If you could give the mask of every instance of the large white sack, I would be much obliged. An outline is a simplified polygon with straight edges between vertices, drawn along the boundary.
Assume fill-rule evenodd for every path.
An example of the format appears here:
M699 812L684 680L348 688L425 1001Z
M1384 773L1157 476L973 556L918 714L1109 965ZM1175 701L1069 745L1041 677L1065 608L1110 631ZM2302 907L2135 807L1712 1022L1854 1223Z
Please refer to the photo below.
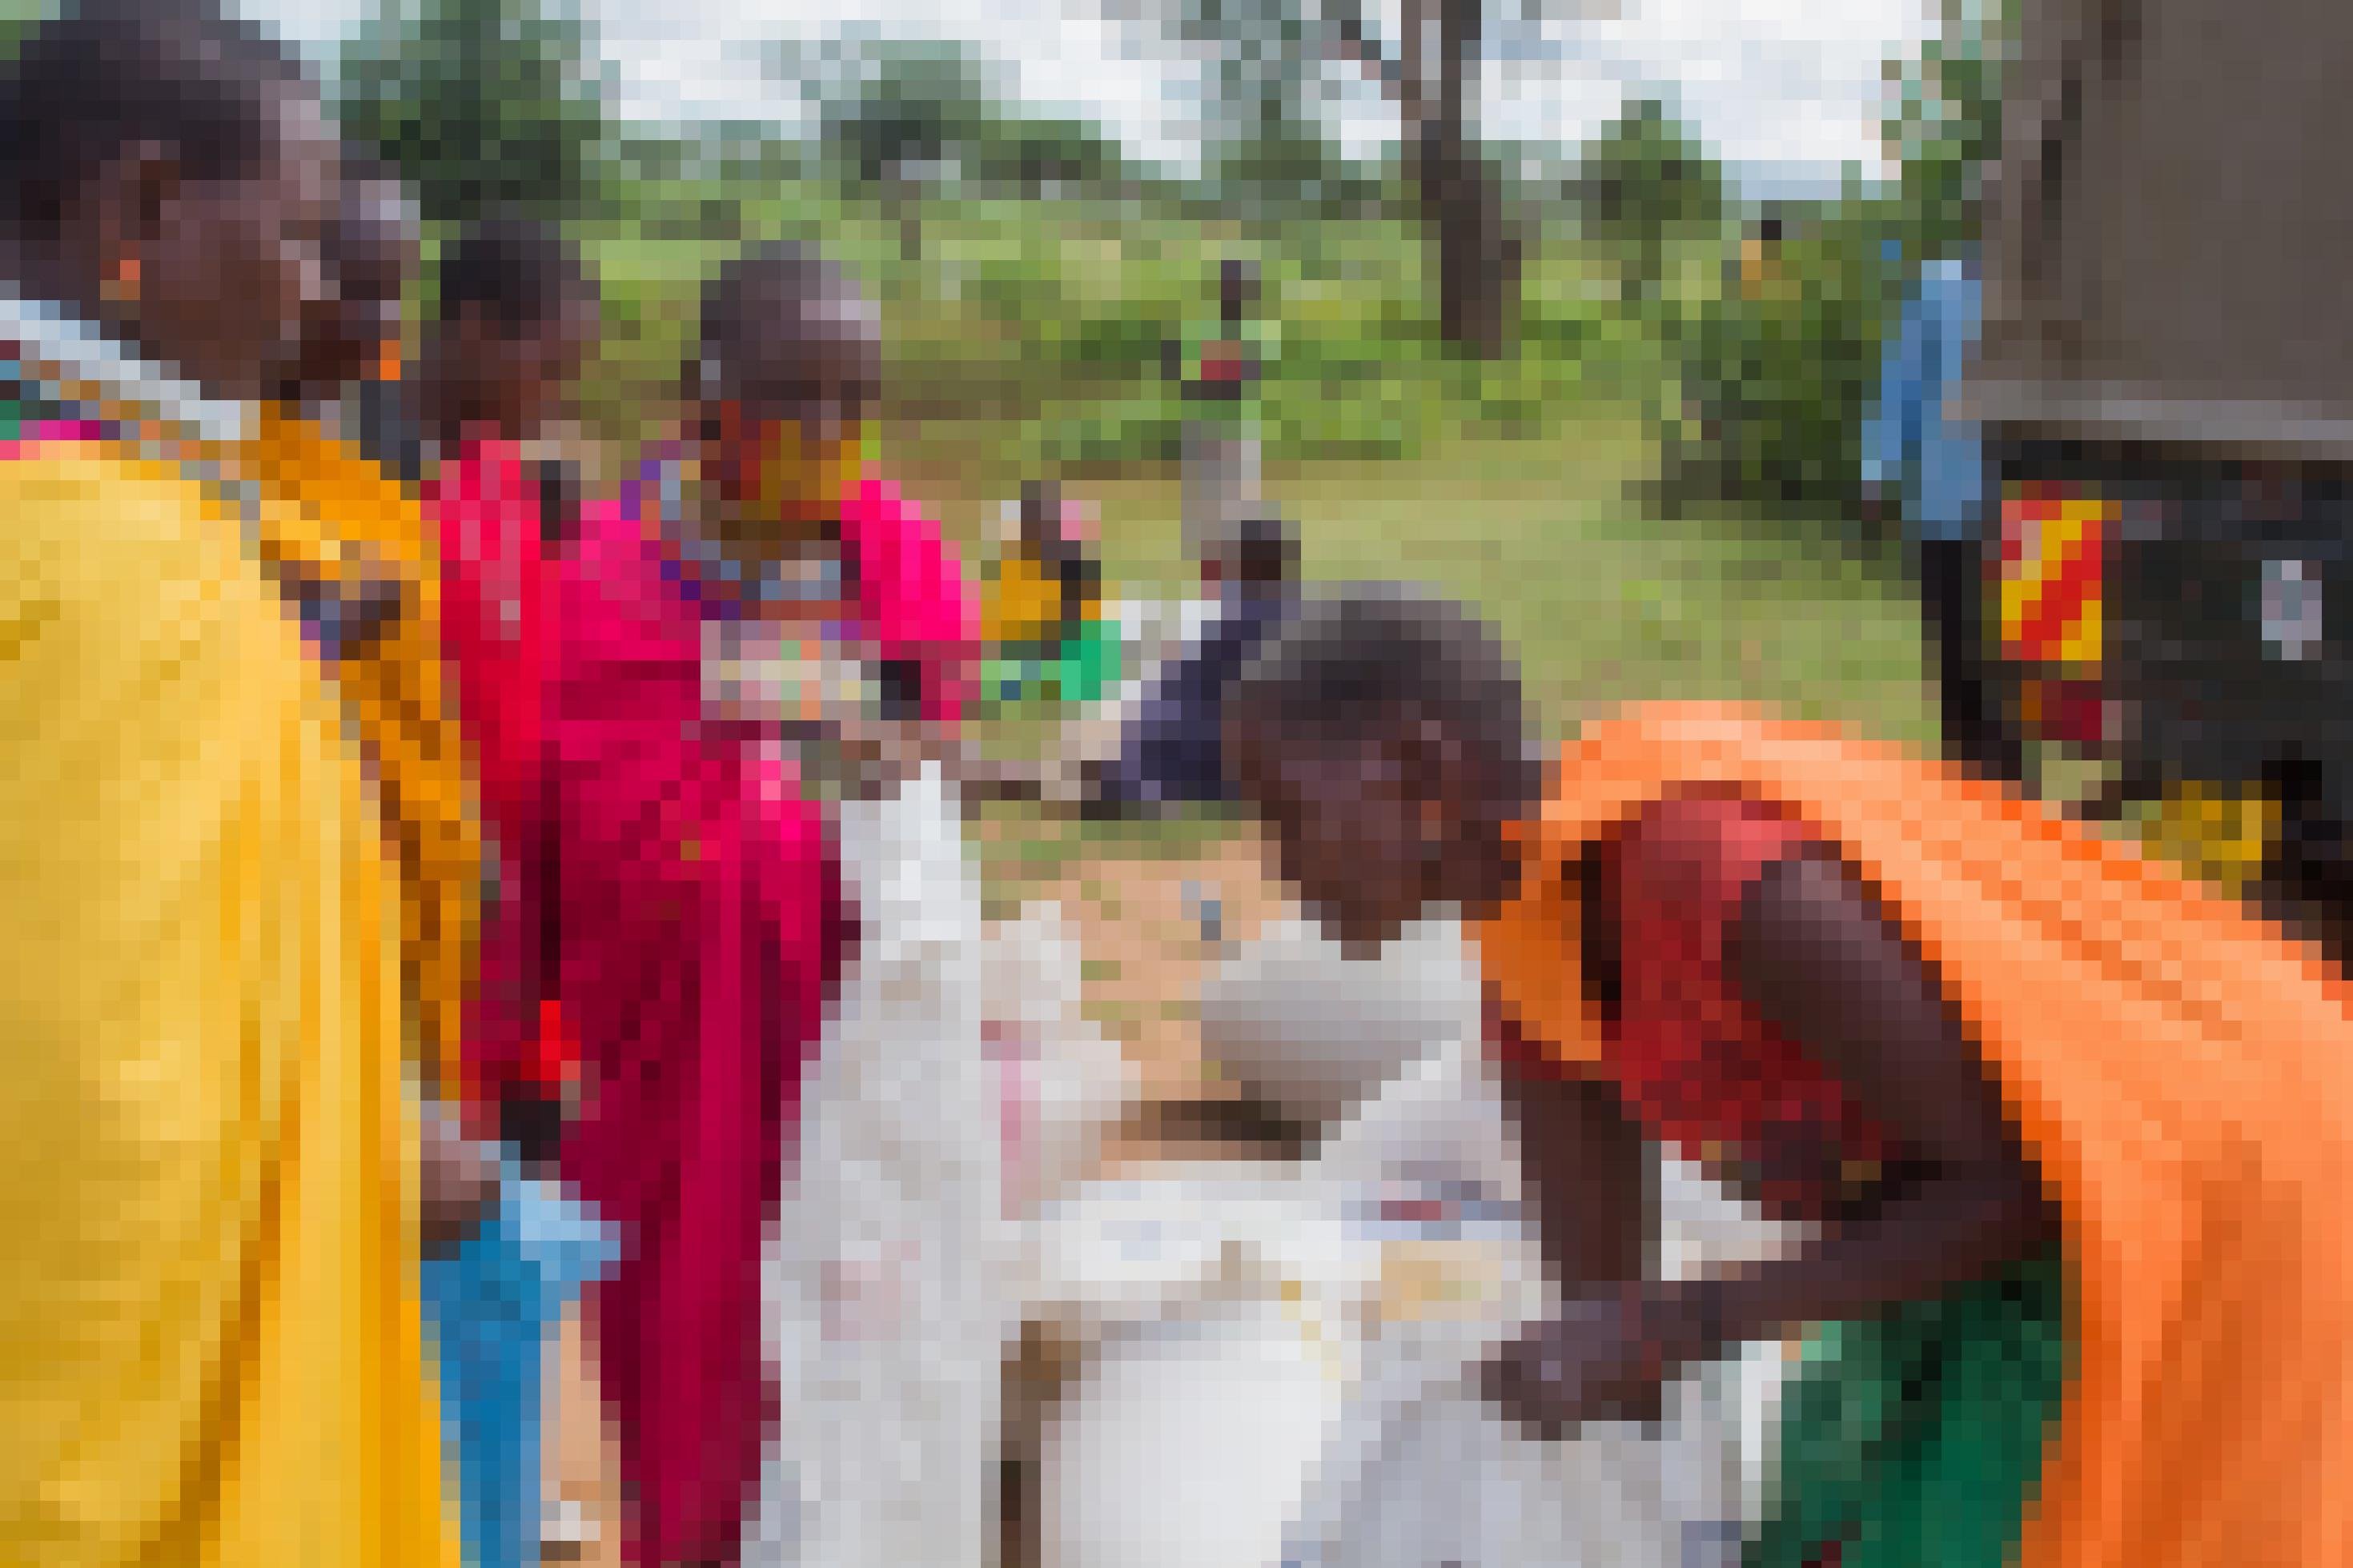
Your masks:
M861 942L804 1092L797 1167L787 1174L767 1271L769 1351L779 1378L782 1407L754 1534L753 1562L815 1568L894 1568L909 1563L976 1568L990 1553L1003 1358L1035 1272L1029 1222L1037 1204L1090 1172L1103 1132L1131 1109L1137 1080L1118 1047L1082 1016L1080 953L1055 905L1033 905L1006 925L986 925L955 795L933 768L881 799L844 803L839 826L844 873L861 915Z
M1005 1150L1004 1197L1008 1215L1025 1219L1038 1204L1092 1173L1105 1133L1135 1108L1140 1077L1119 1046L1082 1015L1082 954L1058 904L1040 901L1025 907L1015 920L986 930L981 947L985 1042L1000 1075L1001 1138Z
M1334 1124L1312 1164L1240 1173L1196 1169L1092 1187L1050 1210L1039 1290L1068 1328L1094 1338L1094 1360L1063 1406L1047 1451L1044 1568L1269 1568L1285 1562L1346 1567L1577 1568L1578 1563L1685 1565L1721 1559L1746 1504L1743 1397L1733 1369L1709 1369L1678 1384L1661 1428L1596 1427L1561 1445L1531 1442L1493 1415L1470 1389L1472 1369L1508 1336L1553 1305L1517 1196L1514 1145L1497 1087L1474 1042L1459 1035L1398 1072L1360 1111ZM1775 1237L1686 1172L1667 1177L1668 1252L1680 1269L1768 1251Z
M756 1562L815 1568L980 1568L989 1542L1003 1345L1016 1321L1012 1237L1002 1200L1002 1078L984 1039L984 933L976 877L964 852L961 811L936 770L926 770L880 800L846 802L839 821L844 873L861 915L861 942L806 1088L798 1157L786 1181L768 1274L770 1350L780 1381L780 1420L750 1555Z

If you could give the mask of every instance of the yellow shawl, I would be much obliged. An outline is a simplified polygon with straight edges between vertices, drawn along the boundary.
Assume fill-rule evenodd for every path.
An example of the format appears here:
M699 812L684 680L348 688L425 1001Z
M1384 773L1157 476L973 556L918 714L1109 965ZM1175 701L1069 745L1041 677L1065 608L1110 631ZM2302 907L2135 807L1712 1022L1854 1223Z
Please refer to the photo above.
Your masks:
M2310 952L2237 906L2006 793L1820 726L1776 722L1730 708L1663 706L1589 727L1565 753L1555 795L1532 839L1525 895L1482 934L1482 959L1505 1006L1567 1057L1590 1061L1600 1047L1575 973L1575 901L1560 872L1576 847L1677 782L1736 784L1794 810L1867 874L1942 980L1995 1071L2058 1205L2081 1284L2080 1360L2023 1543L2023 1568L2308 1568L2353 1561L2353 1253L2343 1212L2353 1177L2353 994Z
M143 1563L226 1568L455 1568L417 1306L414 1129L403 1094L396 915L376 810L347 751L338 708L239 538L240 519L179 469L96 443L43 447L0 468L0 730L11 742L0 779L0 1032L10 1058L0 1086L0 1229L10 1263L0 1334L0 1562L59 1565Z

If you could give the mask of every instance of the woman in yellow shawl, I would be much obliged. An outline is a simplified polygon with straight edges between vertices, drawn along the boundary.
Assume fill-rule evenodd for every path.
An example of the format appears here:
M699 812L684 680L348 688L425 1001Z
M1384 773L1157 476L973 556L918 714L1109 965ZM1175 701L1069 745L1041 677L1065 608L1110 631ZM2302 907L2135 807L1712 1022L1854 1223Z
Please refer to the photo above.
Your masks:
M288 603L354 607L298 569L273 582L253 548L293 504L251 442L250 405L278 387L320 275L315 238L334 200L335 158L315 97L279 49L198 5L93 0L36 29L0 81L0 182L12 319L5 331L26 402L92 424L35 425L0 464L0 719L16 743L0 778L0 932L11 965L0 1008L12 1068L0 1096L0 1197L12 1269L0 1337L0 1560L48 1564L181 1563L249 1567L455 1563L417 1304L418 1131L401 1080L400 914L375 801ZM142 357L167 363L203 392L140 375ZM358 633L348 615L315 615L311 630Z
M1231 700L1228 754L1271 829L1281 872L1345 940L1374 946L1431 902L1478 917L1499 1043L1517 1043L1523 1139L1567 1307L1491 1369L1493 1397L1539 1429L1649 1412L1667 1374L1731 1345L1811 1330L1808 1361L1788 1396L1775 1510L1747 1545L1751 1563L2105 1568L2353 1562L2352 1268L2337 1208L2352 1175L2353 998L2316 955L2236 908L1995 786L1834 732L1727 709L1658 707L1591 726L1548 768L1530 759L1516 674L1488 634L1449 606L1379 591L1335 597L1302 616ZM1788 1259L1681 1285L1645 1280L1644 1140L1669 1140L1774 1209L1815 1221L1816 1238Z

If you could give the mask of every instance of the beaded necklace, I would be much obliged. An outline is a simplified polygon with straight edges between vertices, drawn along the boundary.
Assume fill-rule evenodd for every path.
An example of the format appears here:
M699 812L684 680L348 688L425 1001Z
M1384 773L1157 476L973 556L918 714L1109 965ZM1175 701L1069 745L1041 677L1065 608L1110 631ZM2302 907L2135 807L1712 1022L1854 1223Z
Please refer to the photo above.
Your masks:
M887 709L879 669L854 607L857 578L839 553L747 566L709 541L686 520L683 466L670 460L650 478L675 562L673 579L704 612L702 667L705 710L716 721L752 727L758 743L791 762L807 794L828 804L862 791L864 768L846 742L846 731L881 720ZM818 619L774 619L761 612L773 606L836 605L839 613Z

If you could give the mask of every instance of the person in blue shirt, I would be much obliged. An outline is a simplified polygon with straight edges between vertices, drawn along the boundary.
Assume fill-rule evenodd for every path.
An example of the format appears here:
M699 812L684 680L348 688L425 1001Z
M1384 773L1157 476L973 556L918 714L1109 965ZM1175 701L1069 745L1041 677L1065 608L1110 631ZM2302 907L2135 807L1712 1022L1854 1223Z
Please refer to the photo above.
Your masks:
M1271 515L1258 514L1233 524L1228 542L1206 555L1202 567L1205 583L1219 598L1216 617L1192 649L1158 674L1127 728L1118 757L1091 771L1082 805L1092 815L1124 815L1188 805L1213 805L1229 800L1223 757L1222 723L1225 693L1297 603L1296 543L1286 525Z
M1880 389L1863 432L1863 487L1866 510L1874 515L1899 505L1920 569L1925 626L1935 660L1944 744L1949 759L1991 776L2015 781L2023 776L2022 751L1997 693L1987 614L1987 531L1995 494L1981 439L1974 426L1946 417L1980 328L1983 290L1974 257L1965 254L1926 266L1887 342Z

